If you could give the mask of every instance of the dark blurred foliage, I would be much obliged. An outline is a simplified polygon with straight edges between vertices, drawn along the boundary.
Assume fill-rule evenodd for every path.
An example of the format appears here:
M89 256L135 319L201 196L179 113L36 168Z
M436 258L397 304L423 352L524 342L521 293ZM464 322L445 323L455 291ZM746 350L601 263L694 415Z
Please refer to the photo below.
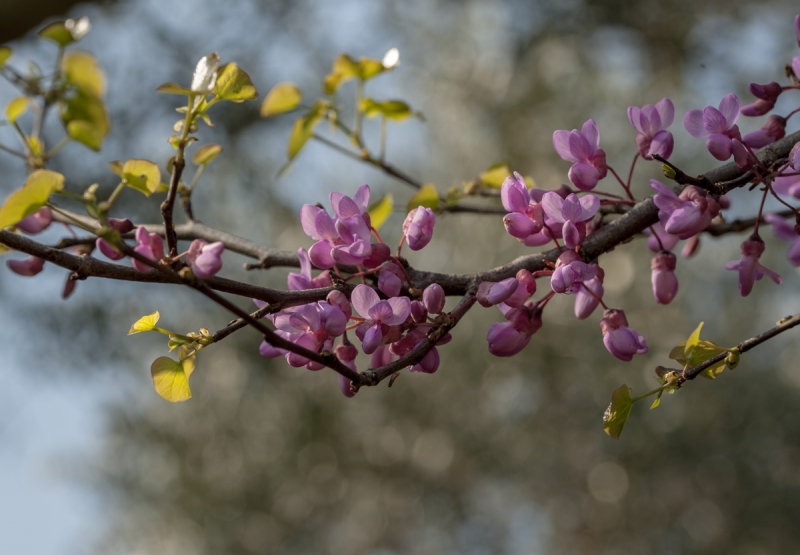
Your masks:
M781 288L762 282L747 300L736 296L736 276L721 267L739 256L737 237L704 242L697 258L679 261L680 293L671 307L656 306L649 289L649 255L640 239L603 258L609 305L624 307L631 324L649 340L650 353L627 364L610 357L601 344L597 315L582 323L572 318L572 298L558 298L546 309L545 325L522 354L509 360L490 357L484 335L499 311L476 308L456 330L435 376L402 374L394 386L363 390L352 400L341 397L331 371L310 372L257 357L258 335L245 330L202 353L192 384L194 399L174 406L153 394L146 367L166 349L158 337L123 337L135 318L159 308L164 326L184 330L223 327L229 317L189 291L115 283L81 283L75 297L53 315L34 311L53 303L62 275L53 271L46 294L22 296L14 306L32 330L45 330L57 354L85 367L74 379L125 369L133 378L126 401L110 405L107 446L100 458L81 461L80 479L107 497L109 523L87 529L92 553L349 553L764 554L796 552L800 547L800 384L795 335L784 336L743 357L740 367L711 382L698 379L651 411L639 403L618 443L602 433L601 417L613 389L626 382L638 394L657 386L652 369L704 319L704 337L729 346L764 329L796 309L797 274L783 262L784 246L769 240L765 262L786 277ZM152 2L141 0L85 9L95 26L86 43L108 69L114 132L99 156L69 146L54 167L68 174L70 183L114 185L105 162L133 156L166 161L175 100L151 92L162 81L188 82L195 60L214 49L249 71L262 96L276 81L293 80L312 99L337 52L378 57L392 45L401 48L401 67L369 86L377 98L402 97L427 115L427 124L408 122L389 133L389 160L444 192L503 158L548 189L563 181L568 167L552 150L552 130L577 127L590 116L597 119L610 163L624 173L636 147L624 109L670 97L676 102L676 164L694 174L717 164L681 127L682 114L734 91L747 103L746 82L779 79L795 48L790 2L555 2L421 1L403 2ZM323 201L331 189L351 193L364 181L377 192L391 190L401 206L412 193L387 177L311 145L287 176L276 181L292 119L258 120L256 103L216 108L215 127L200 136L226 148L199 185L195 212L207 223L280 248L309 247L295 216L302 203ZM415 267L452 271L479 271L529 251L506 235L497 216L441 216L432 245L409 258ZM228 256L225 273L254 282L281 286L286 272L244 273L237 256ZM633 190L644 196L658 167L639 165ZM3 273L0 284L5 293L35 286ZM753 213L750 196L734 194L735 214ZM157 200L134 212L142 219L158 219ZM403 214L397 213L384 228L393 243Z

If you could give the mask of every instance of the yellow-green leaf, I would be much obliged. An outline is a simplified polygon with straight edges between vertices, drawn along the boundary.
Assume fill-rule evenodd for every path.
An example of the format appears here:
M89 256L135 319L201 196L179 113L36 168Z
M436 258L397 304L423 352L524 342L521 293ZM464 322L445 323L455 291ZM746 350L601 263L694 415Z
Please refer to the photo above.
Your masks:
M6 119L11 123L15 122L17 119L27 111L27 99L24 95L13 99L6 107L5 111Z
M0 46L0 69L4 66L6 61L10 58L13 52L11 48L6 46Z
M318 101L312 107L310 111L296 120L288 142L288 152L289 160L292 160L300 151L313 134L314 129L321 119L328 105L323 101Z
M373 228L379 230L389 217L391 214L393 207L393 196L390 194L386 194L381 200L371 205L368 209L368 213L370 217L370 221Z
M257 98L258 94L248 74L238 67L236 63L231 62L219 68L215 85L213 91L220 99L238 103L243 101Z
M67 82L77 87L79 91L89 96L100 99L104 97L106 89L106 82L105 73L99 63L94 56L86 52L75 51L68 54L63 58L62 69Z
M703 325L702 321L687 340L674 347L668 357L689 368L699 365L713 357L729 350L710 341L700 340L700 333ZM707 378L714 379L725 369L725 360L723 360L703 371L702 375Z
M96 151L100 150L102 144L103 136L99 131L98 127L87 121L76 120L68 123L66 127L66 131L70 138Z
M48 170L36 170L28 176L22 188L11 194L0 208L0 229L13 225L45 205L51 194L63 188L65 178L62 174Z
M302 94L299 88L295 84L286 82L288 83L280 83L274 86L270 91L261 106L260 111L261 117L268 117L283 113L294 109L298 107L302 99Z
M326 76L323 81L323 89L326 94L332 94L338 87L341 83L353 78L360 76L360 69L358 63L346 54L340 54L335 60L332 67L331 73Z
M126 185L148 196L157 190L161 181L161 173L158 165L147 160L139 159L130 159L123 164L119 173ZM118 162L115 162L110 165L112 171L116 171L119 167Z
M161 85L157 87L156 92L168 93L169 94L190 95L195 93L189 89L181 86L176 83L172 82L168 82Z
M409 200L406 211L409 212L416 207L421 206L435 210L439 207L440 199L435 187L433 184L426 184Z
M110 128L108 118L102 100L85 94L78 94L73 97L68 99L62 106L62 120L66 126L73 121L84 121L94 127L96 133L102 137L106 136Z
M505 180L511 173L506 163L499 163L492 166L484 172L481 173L479 177L482 185L487 187L496 188L500 188Z
M156 359L151 366L151 373L156 392L165 399L171 402L178 402L187 400L192 397L189 385L189 379L195 367L195 355L177 362L169 357L164 356ZM183 346L179 348L179 356L187 353L188 349Z
M360 107L367 117L372 118L379 116L383 116L398 121L402 121L414 114L409 105L404 102L396 100L391 100L378 102L368 98L362 99Z
M212 161L223 150L221 145L211 144L209 145L205 145L199 148L195 153L193 157L193 162L197 165L206 165Z
M131 335L147 331L152 331L155 327L160 317L160 313L156 311L153 313L142 317L133 324L130 329L127 335Z
M67 28L64 22L55 22L38 31L38 36L52 41L63 48L76 41L73 35Z
M611 403L604 413L603 420L603 429L609 436L615 439L619 439L620 435L629 416L633 405L633 402L630 394L632 390L624 384L612 393L612 398Z
M365 58L361 58L358 63L359 75L360 79L365 81L381 73L387 69L380 60Z

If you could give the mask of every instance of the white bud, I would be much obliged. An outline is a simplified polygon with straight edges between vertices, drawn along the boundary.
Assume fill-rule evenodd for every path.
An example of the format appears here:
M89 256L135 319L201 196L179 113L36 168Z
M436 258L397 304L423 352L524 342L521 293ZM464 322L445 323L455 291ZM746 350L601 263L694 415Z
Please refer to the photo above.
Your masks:
M391 69L395 67L399 64L400 58L399 50L394 47L387 51L382 60L382 65L387 69Z
M220 56L216 53L212 53L201 58L196 67L193 76L191 87L192 91L200 93L208 93L214 88L216 81L217 73L220 63Z

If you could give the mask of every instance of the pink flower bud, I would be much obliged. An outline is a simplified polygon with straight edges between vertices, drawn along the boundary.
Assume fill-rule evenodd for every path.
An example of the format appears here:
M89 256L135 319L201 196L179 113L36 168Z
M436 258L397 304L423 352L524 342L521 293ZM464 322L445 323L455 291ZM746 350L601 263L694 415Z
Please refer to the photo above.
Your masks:
M415 323L422 323L426 321L428 312L423 304L416 300L411 302L410 309L410 314L412 318Z
M575 251L567 250L562 253L557 260L555 270L551 277L551 288L554 292L570 294L576 292L578 284L582 282L587 281L595 277L595 267L581 261L579 256Z
M431 209L420 206L411 210L408 214L402 226L403 231L410 249L415 251L423 248L431 241L436 218L435 214Z
M66 300L68 298L72 295L75 289L77 284L77 280L72 278L73 273L68 275L62 290L62 299Z
M123 259L125 255L117 251L112 245L102 238L98 237L95 243L96 247L103 255L112 260L118 260Z
M648 348L645 339L634 330L628 327L628 323L623 311L618 309L606 309L601 320L600 325L603 335L603 341L605 346L610 353L619 359L624 361L628 361L632 360L634 354L643 354L647 352Z
M512 356L520 352L529 342L531 337L542 325L542 310L538 307L534 308L526 306L512 309L505 313L506 322L496 322L491 325L487 337L489 350L493 355L503 357Z
M342 291L335 290L328 293L326 300L330 305L337 306L349 320L352 314L352 310L350 302L347 297Z
M128 233L134 229L134 224L128 218L122 219L108 217L110 218L107 218L108 224L111 228L115 229L121 233Z
M352 398L357 392L353 389L352 381L340 374L337 374L338 378L339 387L344 396L348 398ZM355 370L355 364L352 362L346 365L353 366L351 369Z
M669 304L676 294L678 290L678 281L674 271L676 267L676 258L674 254L669 252L662 252L652 259L651 266L652 271L651 280L654 296L656 301L661 304Z
M368 268L376 268L390 258L390 249L385 243L372 243L370 253L368 257L364 259L363 265Z
M524 287L527 292L529 296L535 294L537 287L535 278L531 272L525 269L521 269L516 275L516 280Z
M389 297L394 297L398 296L401 290L404 276L401 268L396 263L388 263L379 271L378 288Z
M509 278L499 282L483 282L479 285L476 296L479 303L485 307L490 307L505 301L515 293L519 285L519 283L516 278Z
M535 233L541 230L542 226L533 221L528 215L518 212L512 212L504 216L503 221L505 228L510 235L516 238L524 238L533 233Z
M438 284L434 283L425 288L423 292L423 304L429 313L440 314L444 308L445 302L445 294L442 287Z
M410 372L422 372L431 374L437 371L440 361L438 350L434 346L425 356L420 362L408 368Z
M221 256L225 248L225 244L221 242L207 243L200 239L196 239L190 246L187 262L190 265L195 276L201 279L207 279L218 273L222 266Z
M358 350L355 346L348 342L346 343L343 342L336 346L335 353L336 357L341 361L346 363L351 362L356 358L358 354Z
M46 229L52 224L52 213L49 207L43 207L18 222L15 226L17 228L28 234L37 234Z
M136 239L139 245L133 250L142 256L156 262L164 257L163 242L162 238L157 233L148 233L144 227L138 227L136 233ZM151 267L133 258L132 263L135 269L140 272L145 273L150 271Z
M604 271L599 266L595 264L596 276L592 279L584 282L579 285L576 295L574 309L575 316L579 319L584 319L589 317L597 307L604 294L603 280L604 278Z
M43 268L44 260L34 256L32 256L23 260L8 260L7 265L11 271L19 275L29 277L34 276L41 272Z

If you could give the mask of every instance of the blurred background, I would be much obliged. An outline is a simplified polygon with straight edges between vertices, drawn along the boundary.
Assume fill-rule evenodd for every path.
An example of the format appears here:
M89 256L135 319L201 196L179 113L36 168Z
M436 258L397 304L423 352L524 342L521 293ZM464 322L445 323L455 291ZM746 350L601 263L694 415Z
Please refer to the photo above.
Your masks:
M703 241L698 257L679 261L680 293L669 307L656 305L650 291L650 254L639 239L603 257L608 305L625 308L630 324L647 338L650 353L623 364L602 346L597 314L583 322L572 317L572 298L556 298L545 312L545 325L521 354L508 360L489 356L484 336L500 311L477 307L460 323L435 375L402 374L391 389L383 385L344 399L332 371L311 372L258 356L258 334L245 329L201 354L188 403L169 404L154 393L148 364L168 350L160 335L125 336L132 322L158 308L163 327L183 331L222 328L231 317L190 290L95 280L80 283L68 302L59 297L66 271L50 266L34 279L0 271L0 553L17 554L438 554L774 554L800 551L800 346L791 332L744 356L739 368L712 382L699 379L649 412L647 402L637 404L619 442L603 434L601 417L613 390L626 382L638 395L657 386L652 369L703 320L705 338L729 346L758 333L798 308L798 274L785 260L786 247L767 232L764 262L784 275L783 286L761 281L748 299L737 296L736 275L722 266L739 257L739 237ZM563 183L569 166L552 150L552 132L596 119L611 166L626 174L636 146L625 109L671 97L676 106L674 163L693 175L718 164L680 124L686 110L717 103L729 91L749 103L748 82L782 81L784 64L798 53L792 23L798 6L788 1L437 1L376 2L120 0L102 3L47 2L3 2L0 34L16 51L11 63L21 70L29 58L50 69L56 53L34 33L53 18L88 16L94 28L78 47L95 53L107 72L112 130L100 154L69 144L52 163L76 192L96 181L108 192L116 183L107 161L134 157L166 162L179 97L153 92L164 81L188 84L197 59L213 50L249 72L262 97L277 81L295 81L310 101L321 94L321 81L338 52L379 58L391 47L400 48L401 66L369 83L367 93L376 98L403 98L428 118L390 126L387 159L417 179L446 191L503 159L547 189ZM389 191L402 208L412 189L315 143L305 148L288 174L278 180L293 116L261 121L256 101L213 108L214 128L201 128L200 138L226 149L202 177L195 197L195 216L210 225L277 248L310 247L296 216L302 203L324 202L332 189L350 194L367 182L376 196ZM450 214L439 217L433 243L421 253L406 253L414 267L455 272L481 271L530 251L505 234L500 216ZM244 272L242 257L226 253L224 276L282 287L287 270ZM118 215L157 222L159 200L125 192ZM17 160L0 152L1 195L20 186L26 174ZM659 167L640 163L633 192L646 196ZM730 217L755 214L754 199L737 190ZM399 239L400 207L381 232L390 244ZM342 86L339 101L352 106L353 83ZM62 137L56 120L46 129L49 145ZM370 120L366 137L376 145L379 125ZM779 102L777 114L792 110L794 97ZM761 125L758 119L739 122L744 133ZM0 141L14 146L14 134L2 127ZM7 103L16 93L3 82L0 95ZM44 238L54 242L65 232L56 230ZM610 177L601 190L617 192Z

